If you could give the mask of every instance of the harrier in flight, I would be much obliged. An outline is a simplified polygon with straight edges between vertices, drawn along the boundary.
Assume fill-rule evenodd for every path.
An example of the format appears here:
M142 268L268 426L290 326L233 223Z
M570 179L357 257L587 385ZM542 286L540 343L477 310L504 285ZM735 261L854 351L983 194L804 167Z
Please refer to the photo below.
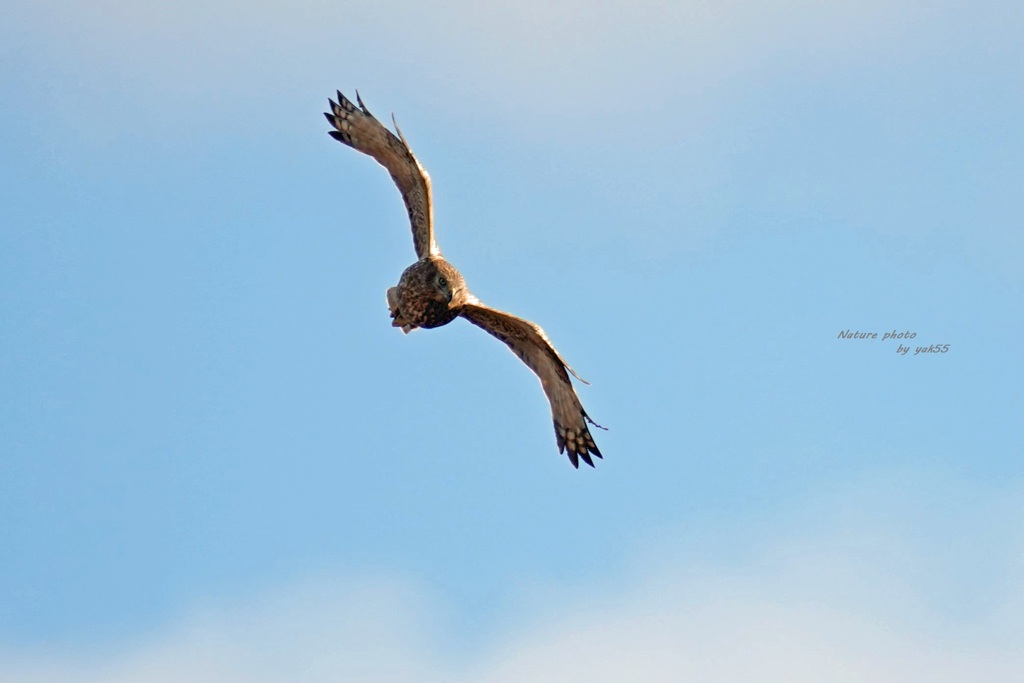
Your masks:
M583 381L566 363L538 325L483 304L469 291L462 274L443 258L434 237L430 176L416 159L396 124L397 137L371 114L357 94L358 107L338 91L337 102L329 100L331 111L324 114L334 129L328 132L333 138L373 158L389 172L403 198L411 224L417 261L403 272L397 286L388 289L386 296L394 326L399 327L406 333L418 327L433 328L445 325L460 316L502 341L538 376L551 407L559 452L567 452L572 465L578 468L580 459L593 468L592 456L602 457L591 435L587 423L600 428L586 413L570 381L569 373Z

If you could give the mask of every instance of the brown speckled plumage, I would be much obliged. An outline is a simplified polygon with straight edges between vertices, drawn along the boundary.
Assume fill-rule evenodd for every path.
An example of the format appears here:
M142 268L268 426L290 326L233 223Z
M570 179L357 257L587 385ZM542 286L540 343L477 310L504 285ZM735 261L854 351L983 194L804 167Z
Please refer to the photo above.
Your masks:
M461 316L503 342L538 376L551 406L557 445L560 452L566 452L573 466L578 467L580 460L593 467L592 456L602 457L588 428L588 423L598 427L586 413L572 385L569 374L579 378L563 360L540 327L531 322L484 305L470 293L461 274L443 258L434 238L430 177L416 159L396 125L397 136L375 119L357 95L358 108L338 91L337 102L330 100L331 111L324 115L335 129L328 132L337 140L375 159L388 170L403 198L411 223L414 245L418 260L402 273L398 285L387 290L387 299L394 325L407 333L417 327L432 328L442 326Z

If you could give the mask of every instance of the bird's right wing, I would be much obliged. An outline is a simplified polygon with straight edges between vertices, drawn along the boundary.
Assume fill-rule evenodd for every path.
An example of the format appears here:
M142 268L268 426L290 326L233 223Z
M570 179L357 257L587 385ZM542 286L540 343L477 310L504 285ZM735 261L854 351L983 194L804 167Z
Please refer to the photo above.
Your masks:
M414 156L396 124L397 136L380 123L368 110L357 93L358 108L338 90L337 95L338 101L329 100L331 111L324 114L335 130L328 131L332 137L360 152L370 156L387 169L402 195L411 223L415 250L418 258L441 255L433 235L433 213L430 177Z

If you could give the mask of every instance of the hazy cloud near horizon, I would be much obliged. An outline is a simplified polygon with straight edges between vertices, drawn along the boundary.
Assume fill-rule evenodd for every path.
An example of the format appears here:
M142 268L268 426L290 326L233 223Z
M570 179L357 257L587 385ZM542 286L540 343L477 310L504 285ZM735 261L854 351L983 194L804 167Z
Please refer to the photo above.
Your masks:
M113 651L100 644L89 652L53 649L37 656L0 654L0 678L28 683L191 683L249 681L411 681L511 683L515 681L723 681L920 681L1011 680L1024 674L1024 656L1019 647L1024 630L1024 578L1020 573L1020 491L979 487L970 492L933 481L925 493L901 499L897 478L887 484L865 483L790 512L795 518L818 519L815 534L793 533L781 518L758 530L722 530L747 550L708 565L708 551L693 554L670 537L637 556L627 580L586 585L523 585L521 606L496 636L471 653L447 639L448 611L424 587L400 578L319 576L247 596L196 606L176 621ZM948 603L946 589L960 581L961 564L986 563L983 585L961 586L957 591L966 603ZM935 539L948 545L936 552Z

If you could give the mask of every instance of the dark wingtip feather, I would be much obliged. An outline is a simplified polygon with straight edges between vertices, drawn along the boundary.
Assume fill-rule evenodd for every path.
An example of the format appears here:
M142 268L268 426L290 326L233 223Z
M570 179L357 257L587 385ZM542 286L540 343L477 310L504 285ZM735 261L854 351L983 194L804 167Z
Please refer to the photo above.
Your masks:
M574 467L578 469L580 459L591 467L595 467L592 456L603 459L601 454L588 431L584 430L583 435L585 439L575 439L567 441L556 421L555 425L556 443L560 453L565 453Z
M331 130L327 132L331 137L340 142L347 145L351 145L351 139L348 134L338 130Z

